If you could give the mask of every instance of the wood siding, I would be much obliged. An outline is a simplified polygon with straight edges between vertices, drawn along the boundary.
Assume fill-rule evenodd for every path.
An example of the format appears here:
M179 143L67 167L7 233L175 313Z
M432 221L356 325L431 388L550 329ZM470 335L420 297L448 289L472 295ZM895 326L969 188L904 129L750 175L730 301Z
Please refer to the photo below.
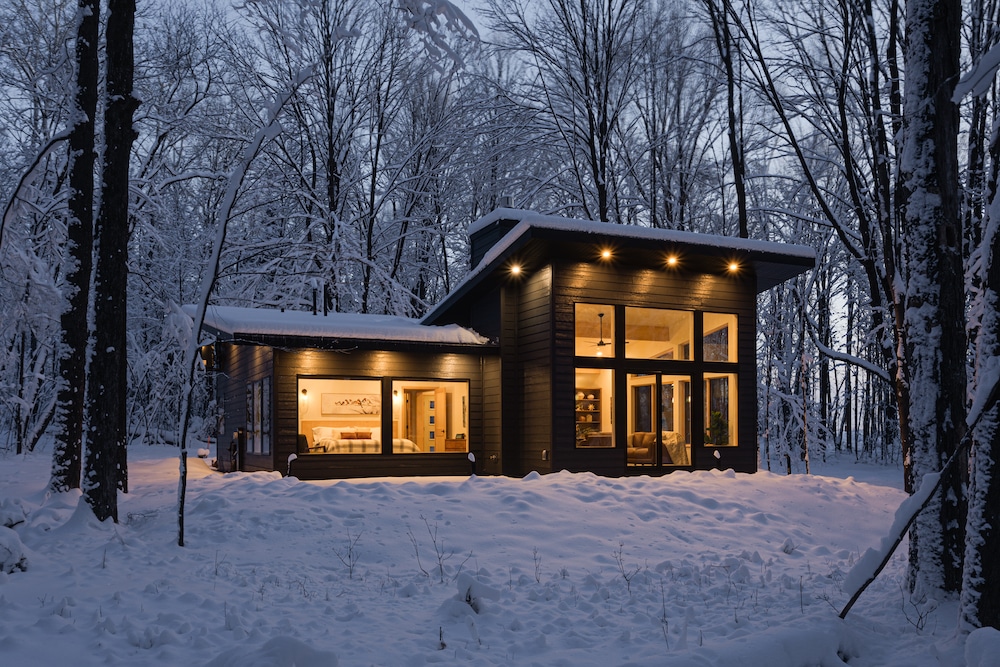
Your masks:
M506 428L501 428L500 432L502 453L501 460L501 470L503 475L520 476L521 427L519 422L524 409L525 402L521 393L521 374L517 341L519 331L517 314L519 310L520 291L517 286L506 286L500 293L501 329L499 341L501 374L500 381L501 396L504 400L504 412L509 418Z
M547 265L526 277L520 291L516 310L517 324L518 393L522 402L518 436L519 442L517 474L523 475L533 471L550 472L552 463L553 410L552 395L552 267Z
M501 394L501 384L502 368L499 356L491 356L482 358L482 371L484 394L482 423L483 425L482 438L484 445L484 457L480 457L477 469L486 475L500 475L503 471L503 457L502 440L505 426L504 416L508 409L506 403ZM516 427L510 423L511 431Z
M224 433L233 439L238 429L245 429L247 425L247 401L246 396L248 384L271 377L273 372L274 357L272 348L264 346L235 345L231 343L220 343L218 346L227 372L217 374L219 395L224 405ZM273 470L273 457L269 455L251 455L243 456L241 468L246 471ZM228 463L228 446L219 447L218 457ZM274 451L274 432L275 424L273 406L271 407L272 441L272 451ZM228 440L223 439L222 443L228 444Z

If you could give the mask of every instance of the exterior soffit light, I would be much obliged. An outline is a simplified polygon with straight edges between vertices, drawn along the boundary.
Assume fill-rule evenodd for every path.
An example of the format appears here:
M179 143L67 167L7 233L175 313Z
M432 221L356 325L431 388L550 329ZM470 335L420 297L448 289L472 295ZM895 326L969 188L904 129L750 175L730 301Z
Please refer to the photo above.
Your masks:
M518 264L513 264L510 268L510 272L511 274L516 276L520 274L522 269L520 268L522 267Z

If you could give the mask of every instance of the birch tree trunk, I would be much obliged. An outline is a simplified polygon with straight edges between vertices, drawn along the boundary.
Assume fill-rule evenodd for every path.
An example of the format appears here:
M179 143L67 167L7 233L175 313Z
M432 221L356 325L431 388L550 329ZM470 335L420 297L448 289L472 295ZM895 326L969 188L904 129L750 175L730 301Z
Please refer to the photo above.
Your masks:
M902 376L909 390L910 460L905 462L911 488L926 474L939 472L963 436L965 420L966 351L963 260L957 162L958 108L951 98L959 73L961 2L957 0L913 0L907 3L903 128L904 144L900 162L902 247L904 256L905 302L903 320ZM910 534L910 588L914 592L933 596L942 591L958 592L961 582L966 506L962 475L951 475L914 524Z

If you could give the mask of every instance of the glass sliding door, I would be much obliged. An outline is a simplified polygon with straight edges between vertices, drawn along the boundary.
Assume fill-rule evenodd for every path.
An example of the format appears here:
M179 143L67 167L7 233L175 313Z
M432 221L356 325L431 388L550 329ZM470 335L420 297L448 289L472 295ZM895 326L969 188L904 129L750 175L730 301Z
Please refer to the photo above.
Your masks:
M631 373L627 375L628 418L626 439L627 455L626 461L629 466L655 466L657 462L657 432L659 417L655 409L658 392L657 374L635 374Z
M691 466L691 381L689 375L681 375L629 373L626 380L628 394L628 420L626 438L627 453L626 458L627 464L632 467Z
M661 424L660 430L661 442L662 466L691 466L691 383L690 376L682 375L662 375L661 380L661 400L660 404Z

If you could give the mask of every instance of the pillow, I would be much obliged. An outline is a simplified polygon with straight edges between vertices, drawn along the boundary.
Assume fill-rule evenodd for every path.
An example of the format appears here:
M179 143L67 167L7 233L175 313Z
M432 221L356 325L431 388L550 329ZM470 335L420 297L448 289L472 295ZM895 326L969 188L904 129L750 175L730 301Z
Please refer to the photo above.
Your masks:
M381 442L381 438L380 427L372 427L369 429L371 434L371 439Z
M372 438L372 434L371 430L359 430L355 432L355 438L358 439L368 440Z
M352 431L342 430L340 433L340 439L351 440L357 438L357 431Z
M336 437L333 427L312 427L313 444L317 444L324 439L332 439Z

